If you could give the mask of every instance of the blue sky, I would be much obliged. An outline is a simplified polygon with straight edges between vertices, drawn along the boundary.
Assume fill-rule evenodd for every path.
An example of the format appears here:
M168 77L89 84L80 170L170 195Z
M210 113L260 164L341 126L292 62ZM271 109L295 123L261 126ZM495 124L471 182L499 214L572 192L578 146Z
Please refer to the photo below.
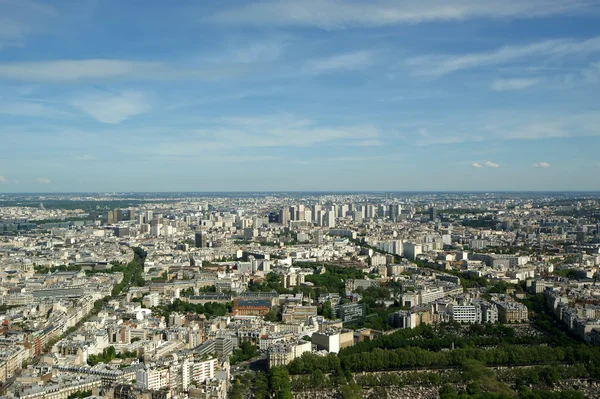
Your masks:
M70 0L58 1L0 0L0 192L129 191L400 190L600 190L600 1L579 0L466 0L348 1L320 0L243 2L239 1L104 1Z

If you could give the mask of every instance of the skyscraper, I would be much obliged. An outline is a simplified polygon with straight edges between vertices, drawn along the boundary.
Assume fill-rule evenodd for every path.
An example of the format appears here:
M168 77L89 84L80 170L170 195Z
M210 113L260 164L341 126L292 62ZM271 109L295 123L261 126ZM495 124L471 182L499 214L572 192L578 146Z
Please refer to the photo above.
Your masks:
M389 205L389 210L388 214L390 219L393 221L398 221L401 213L402 207L400 204L393 204Z
M206 232L201 231L197 231L195 234L195 246L198 248L206 248L207 246L207 239Z
M280 223L284 226L286 226L289 224L290 218L290 208L286 207L285 207L281 210L279 219Z
M429 208L429 218L433 223L437 217L437 213L434 207L433 206Z

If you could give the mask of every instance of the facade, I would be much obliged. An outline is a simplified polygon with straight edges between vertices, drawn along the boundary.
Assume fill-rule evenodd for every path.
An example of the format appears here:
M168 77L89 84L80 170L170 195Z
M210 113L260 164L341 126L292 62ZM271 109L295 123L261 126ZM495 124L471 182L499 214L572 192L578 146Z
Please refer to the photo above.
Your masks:
M233 314L243 316L259 316L263 317L268 313L271 307L271 301L264 299L235 299L233 302Z
M195 246L198 248L206 248L207 246L207 239L206 232L202 231L196 231L195 234Z
M170 383L170 371L168 367L164 367L159 369L152 368L145 370L139 370L136 375L136 380L139 385L145 389L154 390L160 390L158 389L169 387Z
M350 303L346 304L338 305L336 312L338 317L344 322L349 322L357 320L364 316L364 304L356 303Z
M340 349L340 341L341 335L339 331L327 331L325 332L316 332L311 335L312 343L316 345L318 350L324 350L330 353L339 353Z
M482 318L480 306L476 305L452 305L451 315L453 322L474 324L475 323L481 323Z
M526 306L520 303L516 302L495 302L498 309L498 318L501 323L512 323L526 321L528 320L528 310Z

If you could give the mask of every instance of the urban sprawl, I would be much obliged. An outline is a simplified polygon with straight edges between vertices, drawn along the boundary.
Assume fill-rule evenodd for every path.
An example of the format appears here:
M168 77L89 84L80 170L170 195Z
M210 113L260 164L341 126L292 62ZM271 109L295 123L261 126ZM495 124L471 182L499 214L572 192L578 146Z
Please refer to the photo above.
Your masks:
M156 194L0 195L0 377L2 397L27 399L122 398L314 398L318 397L435 398L483 397L564 398L600 397L600 288L597 283L600 260L600 195L593 193L370 193Z

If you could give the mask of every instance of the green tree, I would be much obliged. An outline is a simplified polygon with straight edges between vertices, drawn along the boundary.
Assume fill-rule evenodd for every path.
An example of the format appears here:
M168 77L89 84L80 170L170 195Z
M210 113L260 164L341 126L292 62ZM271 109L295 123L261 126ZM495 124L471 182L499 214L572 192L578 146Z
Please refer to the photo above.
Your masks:
M270 388L274 398L277 399L293 399L291 388L290 377L287 369L280 367L276 367L271 369L270 376Z

